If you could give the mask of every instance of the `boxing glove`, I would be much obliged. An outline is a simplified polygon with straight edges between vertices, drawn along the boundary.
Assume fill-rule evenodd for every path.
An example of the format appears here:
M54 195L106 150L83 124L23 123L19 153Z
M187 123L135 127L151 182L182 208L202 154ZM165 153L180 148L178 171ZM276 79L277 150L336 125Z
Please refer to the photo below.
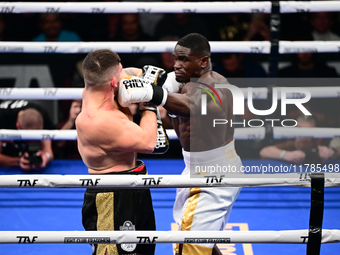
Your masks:
M164 154L169 148L169 140L166 131L163 126L159 110L157 106L156 105L149 102L145 102L143 103L139 103L139 110L144 111L142 110L147 110L155 112L157 117L157 138L156 145L154 150L151 154Z
M146 65L142 68L143 72L138 76L143 79L143 82L151 84L157 86L162 86L167 78L167 75L165 70L161 68L149 65Z
M126 107L133 103L144 102L149 102L153 103L157 105L164 105L166 101L167 97L167 91L161 87L153 85L150 81L151 80L145 81L140 77L129 77L121 80L119 85L118 94L118 101L121 106Z
M170 93L180 93L182 88L184 85L184 83L180 83L176 81L175 73L174 72L170 72L169 74L168 72L167 78L164 83L162 87L168 91Z
M156 145L154 151L150 154L163 154L167 152L169 148L169 139L167 135L166 131L163 126L161 118L160 113L157 106L157 138Z

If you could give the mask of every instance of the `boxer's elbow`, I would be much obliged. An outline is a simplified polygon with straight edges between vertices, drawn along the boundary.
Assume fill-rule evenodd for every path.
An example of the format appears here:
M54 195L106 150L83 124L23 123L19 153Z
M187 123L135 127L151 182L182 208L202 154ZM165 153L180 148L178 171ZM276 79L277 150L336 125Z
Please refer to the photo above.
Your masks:
M151 153L154 151L156 144L156 140L150 139L146 141L145 141L143 145L143 146L139 152L140 153L146 154Z

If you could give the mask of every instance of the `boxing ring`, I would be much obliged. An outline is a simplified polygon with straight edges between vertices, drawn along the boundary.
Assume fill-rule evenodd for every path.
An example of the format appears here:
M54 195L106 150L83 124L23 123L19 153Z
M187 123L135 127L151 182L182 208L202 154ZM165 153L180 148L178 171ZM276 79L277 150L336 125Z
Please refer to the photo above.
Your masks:
M209 179L185 180L178 176L184 168L183 160L153 159L145 159L141 157L146 164L149 173L148 180L136 176L137 180L128 180L123 176L118 184L122 187L151 187L156 219L157 233L123 233L92 233L83 231L81 223L81 209L85 187L98 181L87 175L87 167L79 160L55 160L45 170L23 175L19 169L0 167L0 254L91 254L90 242L132 243L145 242L156 242L156 254L172 254L171 242L195 242L203 237L201 233L184 232L179 234L173 231L172 209L175 196L175 187L206 186ZM321 248L321 254L338 254L340 238L339 199L339 172L309 175L304 172L297 174L290 170L284 178L256 178L225 180L220 185L244 186L235 204L225 231L204 233L215 240L221 240L219 246L223 254L301 254L306 252L306 243L308 254L319 254L320 242L325 243ZM340 42L307 42L298 42L278 41L276 30L279 13L311 12L322 11L340 11L340 2L327 1L319 2L287 2L283 2L169 3L127 3L0 3L0 9L7 13L46 12L115 13L159 13L192 12L199 13L234 12L257 13L272 13L271 34L273 39L269 42L211 42L212 52L234 52L270 54L270 74L273 78L277 70L277 62L272 60L279 54L306 52L339 52ZM108 48L120 53L142 53L172 51L176 42L86 42L66 43L0 42L0 53L86 53L96 49ZM81 99L82 89L42 88L25 89L21 88L0 88L0 99L42 99L46 100ZM34 131L0 130L0 139L29 140L49 139L58 140L76 140L75 130L60 131L46 130ZM297 128L287 133L284 128L273 127L273 139L291 138L304 136L313 137L340 137L340 128ZM266 135L265 127L235 129L235 139L249 140L255 136L259 139L264 139ZM340 93L340 87L318 88L306 88L313 97L337 98ZM244 166L257 166L265 164L276 166L289 166L288 163L272 160L243 160ZM272 88L257 88L252 91L260 99L266 99ZM168 129L169 139L177 139L174 131ZM327 165L339 166L340 161L328 160ZM322 235L318 229L321 219ZM111 185L108 179L105 185ZM98 182L98 187L104 183ZM324 192L324 198L319 195ZM29 246L23 244L34 244Z

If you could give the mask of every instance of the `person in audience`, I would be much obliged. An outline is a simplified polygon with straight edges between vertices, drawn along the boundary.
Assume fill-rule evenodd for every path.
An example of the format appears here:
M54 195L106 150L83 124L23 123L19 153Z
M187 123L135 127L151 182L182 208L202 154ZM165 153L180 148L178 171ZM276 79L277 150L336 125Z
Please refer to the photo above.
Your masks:
M52 162L54 157L52 149L51 140L47 139L45 139L38 141L21 141L6 140L0 141L1 152L0 153L0 166L9 167L19 167L25 171L31 171L45 168L48 164ZM20 109L15 109L11 108L7 109L0 109L0 129L36 130L42 130L44 127L44 122L43 115L36 109L23 107ZM11 120L15 119L14 125ZM10 118L6 117L12 115Z
M260 154L261 158L268 159L274 159L286 161L290 163L299 164L309 163L310 164L320 164L325 163L328 159L336 157L336 153L331 147L320 144L318 140L308 137L304 137L302 138L296 138L292 140L287 140L283 142L267 146L261 149ZM302 115L297 118L297 127L312 128L316 126L315 120L312 116L306 115Z
M55 141L53 144L54 154L55 152L55 157L59 159L81 159L78 149L76 140L72 141L60 140L59 141ZM75 125L75 121L80 112L81 112L82 100L73 100L69 108L69 112L68 117L61 122L59 124L57 128L60 130L74 130L76 129Z
M82 41L78 34L75 32L64 29L63 28L63 24L59 14L57 13L43 13L45 14L41 14L40 27L42 31L42 33L32 39L32 41L39 42L43 41L48 42L63 42Z

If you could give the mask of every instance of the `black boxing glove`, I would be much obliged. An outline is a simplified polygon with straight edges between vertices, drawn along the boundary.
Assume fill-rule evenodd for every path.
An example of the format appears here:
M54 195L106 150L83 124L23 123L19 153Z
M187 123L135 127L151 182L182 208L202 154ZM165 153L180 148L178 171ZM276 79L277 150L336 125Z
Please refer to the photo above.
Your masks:
M157 118L157 138L156 145L154 151L150 154L163 154L167 152L169 148L169 139L165 129L163 127L161 118L160 113L157 106L157 114L156 112Z

